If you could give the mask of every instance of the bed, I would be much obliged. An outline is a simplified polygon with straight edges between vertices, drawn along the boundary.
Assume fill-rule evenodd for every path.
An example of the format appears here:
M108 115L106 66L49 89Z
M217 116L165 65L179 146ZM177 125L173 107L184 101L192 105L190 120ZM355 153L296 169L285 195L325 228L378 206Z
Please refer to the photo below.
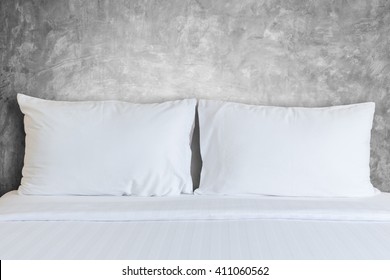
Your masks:
M48 101L18 94L18 102L25 116L26 150L21 186L0 198L0 259L284 259L390 259L390 194L378 191L370 182L370 134L375 104L366 103L324 108L290 108L259 106L204 100L185 100L145 105L115 101L77 102ZM192 138L195 110L199 113L200 147L203 164L200 185L194 192L190 173L191 157L190 143Z
M390 259L390 194L384 193L369 198L343 199L288 198L249 196L203 196L185 195L174 197L96 197L80 196L62 197L22 196L13 191L0 198L0 259L184 259L349 259Z

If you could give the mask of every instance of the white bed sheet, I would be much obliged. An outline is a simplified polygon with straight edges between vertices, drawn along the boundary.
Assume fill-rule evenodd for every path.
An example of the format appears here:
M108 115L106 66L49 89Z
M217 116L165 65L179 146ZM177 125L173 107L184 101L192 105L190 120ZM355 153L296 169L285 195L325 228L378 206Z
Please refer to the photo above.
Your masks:
M390 259L390 194L382 193L376 196L367 198L341 199L289 198L254 196L202 196L184 195L177 197L156 197L152 198L132 197L84 197L80 196L58 197L23 196L11 191L0 199L0 259Z

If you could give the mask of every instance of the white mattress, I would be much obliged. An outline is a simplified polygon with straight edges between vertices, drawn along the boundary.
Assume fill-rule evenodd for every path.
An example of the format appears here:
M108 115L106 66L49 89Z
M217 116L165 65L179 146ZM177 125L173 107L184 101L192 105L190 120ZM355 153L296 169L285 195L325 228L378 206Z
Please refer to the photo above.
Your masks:
M207 196L185 195L177 197L88 197L78 196L58 197L22 196L13 191L0 198L0 259L390 259L390 194L382 193L376 196L367 198L342 199L288 198L257 196Z

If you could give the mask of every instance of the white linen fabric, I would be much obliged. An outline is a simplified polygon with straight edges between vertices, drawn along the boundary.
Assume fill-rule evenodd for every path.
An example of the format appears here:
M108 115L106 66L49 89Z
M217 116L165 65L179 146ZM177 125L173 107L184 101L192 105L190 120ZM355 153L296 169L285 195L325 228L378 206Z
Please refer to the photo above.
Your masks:
M358 197L375 195L379 192L371 185L369 164L370 156L370 138L375 104L371 102L349 105L318 108L279 107L247 105L229 102L206 100L200 100L198 106L200 129L200 145L203 164L202 168L200 186L194 193L201 194L254 194L288 196L349 197Z
M251 219L274 219L336 221L375 221L390 222L390 193L381 193L375 196L360 198L320 198L261 196L250 195L234 196L222 196L218 195L202 196L187 195L156 197L112 196L31 196L19 195L15 190L3 196L0 201L0 221L139 221L202 220Z
M245 260L249 259L258 260L343 260L390 260L390 223L370 222L355 222L295 220L205 220L159 221L111 222L58 221L50 222L43 221L25 222L21 221L11 222L0 222L0 260L30 259L53 260L61 259L72 260L98 260L102 259L113 260L179 260L207 259L220 260Z
M381 193L376 196L361 198L310 198L255 196L200 196L188 195L157 197L105 196L22 196L15 191L7 194L0 199L0 259L259 259L390 259L390 193Z
M190 146L195 115L196 100L183 100L166 102L158 104L135 104L118 101L87 101L73 102L44 100L18 94L18 102L22 111L25 115L24 120L26 136L26 147L22 180L19 189L20 194L39 195L126 195L149 196L174 195L182 193L192 193L192 182L190 172L191 153Z

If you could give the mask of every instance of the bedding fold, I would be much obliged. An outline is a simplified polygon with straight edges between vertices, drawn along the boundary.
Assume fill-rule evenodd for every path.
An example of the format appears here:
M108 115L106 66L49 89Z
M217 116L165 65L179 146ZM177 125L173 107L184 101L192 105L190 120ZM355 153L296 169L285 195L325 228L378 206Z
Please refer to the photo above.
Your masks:
M36 196L20 195L15 190L3 196L0 200L0 221L121 221L164 221L197 220L229 220L264 219L338 221L363 221L386 222L390 221L390 193L381 193L373 197L363 198L301 198L262 196L209 196L183 195L171 197L131 197L125 196L121 197L107 196Z

